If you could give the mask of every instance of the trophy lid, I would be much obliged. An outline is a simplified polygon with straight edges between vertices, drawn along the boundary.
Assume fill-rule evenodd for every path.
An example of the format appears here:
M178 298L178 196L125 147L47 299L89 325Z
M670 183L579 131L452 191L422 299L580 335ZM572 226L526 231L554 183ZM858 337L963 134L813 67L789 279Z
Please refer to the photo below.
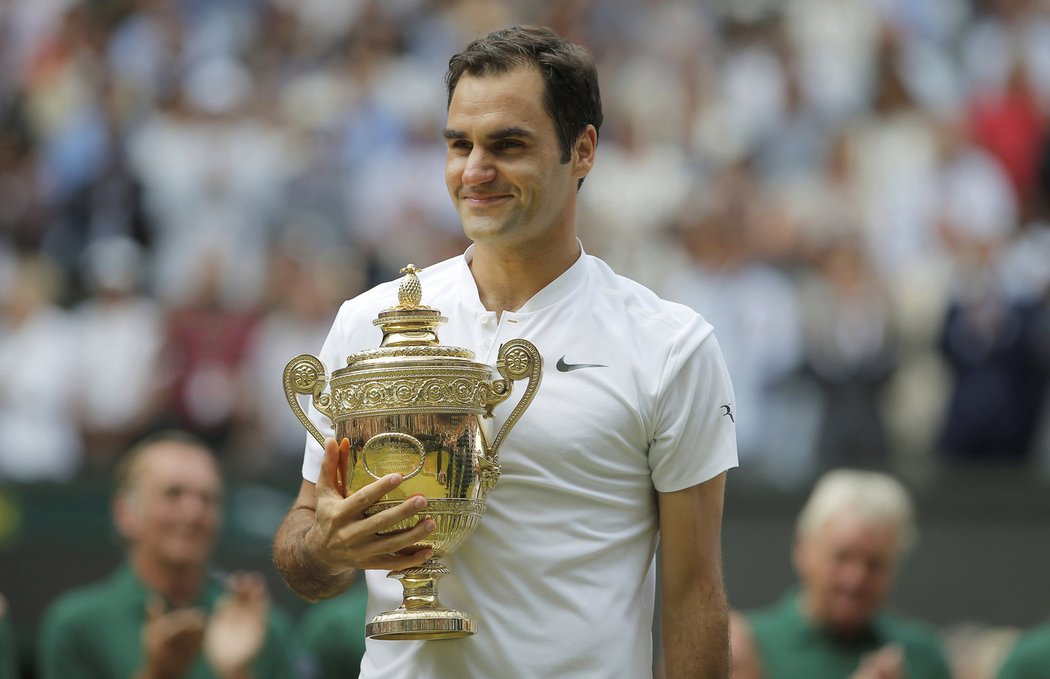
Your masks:
M381 311L372 323L382 329L383 337L379 348L360 352L348 357L348 366L373 359L402 357L468 359L474 359L473 352L465 348L442 346L438 337L437 326L447 320L438 310L422 304L422 286L416 274L421 270L412 263L400 270L404 276L398 290L398 305Z

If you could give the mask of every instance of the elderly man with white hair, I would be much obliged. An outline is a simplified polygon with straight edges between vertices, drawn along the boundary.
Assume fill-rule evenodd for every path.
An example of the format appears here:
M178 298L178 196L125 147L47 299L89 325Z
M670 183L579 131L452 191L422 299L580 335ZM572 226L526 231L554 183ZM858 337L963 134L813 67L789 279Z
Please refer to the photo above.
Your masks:
M830 472L819 480L798 518L793 558L800 582L775 605L747 616L767 679L948 679L952 676L935 631L929 626L887 611L882 608L899 564L916 540L913 503L904 487L895 479L882 473L842 469Z

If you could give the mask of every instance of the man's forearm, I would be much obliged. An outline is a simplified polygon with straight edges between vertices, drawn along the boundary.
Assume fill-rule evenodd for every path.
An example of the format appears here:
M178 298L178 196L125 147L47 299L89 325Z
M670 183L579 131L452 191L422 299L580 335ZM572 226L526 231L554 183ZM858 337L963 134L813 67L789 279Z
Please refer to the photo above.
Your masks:
M728 607L724 588L720 585L709 585L698 583L684 596L663 598L661 623L666 679L726 679L729 675Z
M274 563L289 588L306 600L314 602L332 597L346 590L353 583L355 571L351 570L333 574L308 551L306 537L313 524L314 516L312 511L301 507L292 511L287 515L276 533L274 541Z

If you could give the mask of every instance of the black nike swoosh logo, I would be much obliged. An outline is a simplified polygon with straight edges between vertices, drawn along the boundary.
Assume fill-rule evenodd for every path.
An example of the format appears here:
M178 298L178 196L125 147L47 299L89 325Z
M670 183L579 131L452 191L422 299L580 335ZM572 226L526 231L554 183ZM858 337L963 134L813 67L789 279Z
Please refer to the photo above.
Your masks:
M599 364L591 364L585 363L569 364L565 362L565 356L563 355L557 362L556 367L559 372L569 372L575 370L586 368L593 368L608 367L607 365Z

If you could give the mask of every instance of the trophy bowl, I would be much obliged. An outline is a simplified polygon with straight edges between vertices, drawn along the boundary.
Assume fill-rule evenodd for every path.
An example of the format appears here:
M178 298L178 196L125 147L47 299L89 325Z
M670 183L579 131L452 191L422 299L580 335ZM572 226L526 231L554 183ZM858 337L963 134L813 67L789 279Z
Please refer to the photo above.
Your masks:
M473 634L476 622L464 613L441 604L436 581L451 572L440 560L455 550L473 534L486 507L486 495L496 484L500 474L498 448L534 397L541 379L542 359L534 344L518 338L501 345L496 364L501 378L493 379L490 366L475 361L469 349L440 345L435 328L446 319L437 310L421 305L422 290L413 265L407 267L398 293L399 304L380 313L373 323L384 331L381 346L348 356L346 367L334 371L329 382L321 360L305 353L290 360L283 373L284 390L291 408L311 435L323 445L324 438L299 405L298 395L309 395L316 410L331 420L336 440L349 439L350 447L345 474L347 495L391 473L401 473L404 482L365 511L368 516L399 504L413 495L427 498L426 510L381 532L388 535L414 527L421 517L434 519L437 529L412 547L433 549L433 556L422 565L389 573L403 585L404 597L399 608L379 614L365 626L368 638L397 640L453 638ZM510 396L513 382L528 378L524 393L491 443L486 436L481 421L492 416L493 408Z

